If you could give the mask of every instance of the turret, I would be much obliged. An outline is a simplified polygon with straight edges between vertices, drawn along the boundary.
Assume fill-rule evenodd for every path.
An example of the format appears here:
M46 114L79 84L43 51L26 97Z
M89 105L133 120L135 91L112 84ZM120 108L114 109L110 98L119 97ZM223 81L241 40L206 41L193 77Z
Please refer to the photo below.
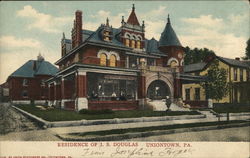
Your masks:
M164 65L172 67L181 66L183 66L184 52L183 48L176 34L171 25L170 19L168 14L167 23L164 30L161 34L161 36L159 42L159 50L162 52L167 54L169 56L165 59L164 60Z
M133 48L138 49L142 49L144 48L144 44L145 36L144 38L145 27L144 20L142 25L141 26L137 18L135 11L135 5L133 4L131 13L130 14L127 20L127 22L124 21L124 17L122 15L122 19L121 23L122 25L121 27L122 31L121 36L121 40L125 46Z

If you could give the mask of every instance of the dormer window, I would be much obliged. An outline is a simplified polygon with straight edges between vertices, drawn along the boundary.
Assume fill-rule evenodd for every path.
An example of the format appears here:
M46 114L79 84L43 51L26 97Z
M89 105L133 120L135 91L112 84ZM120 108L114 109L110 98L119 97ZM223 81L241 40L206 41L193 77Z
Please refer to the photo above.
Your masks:
M22 85L24 86L28 86L28 80L27 79L23 79L23 81Z

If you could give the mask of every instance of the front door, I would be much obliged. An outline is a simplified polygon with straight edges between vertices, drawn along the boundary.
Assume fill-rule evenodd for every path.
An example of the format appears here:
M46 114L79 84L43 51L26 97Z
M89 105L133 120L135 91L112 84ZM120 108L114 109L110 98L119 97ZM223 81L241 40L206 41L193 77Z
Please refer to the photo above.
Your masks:
M169 96L170 98L170 91L168 86L164 81L158 80L156 80L152 82L149 86L147 92L147 97L153 100L157 100L166 99L166 96Z

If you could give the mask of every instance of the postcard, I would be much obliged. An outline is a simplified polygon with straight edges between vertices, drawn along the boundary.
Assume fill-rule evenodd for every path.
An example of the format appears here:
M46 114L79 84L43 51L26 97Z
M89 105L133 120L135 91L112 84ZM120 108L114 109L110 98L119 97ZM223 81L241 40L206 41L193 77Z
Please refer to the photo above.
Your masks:
M145 158L149 157L158 158L208 158L212 157L223 158L246 158L250 156L249 146L250 118L250 74L249 1L240 1L72 1L1 1L0 6L0 139L0 158Z

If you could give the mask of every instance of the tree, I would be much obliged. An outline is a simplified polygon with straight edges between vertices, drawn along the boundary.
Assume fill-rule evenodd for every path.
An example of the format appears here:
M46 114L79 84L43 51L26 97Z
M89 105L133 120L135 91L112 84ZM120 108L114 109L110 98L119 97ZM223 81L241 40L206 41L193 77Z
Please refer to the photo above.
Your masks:
M184 61L185 65L196 63L202 62L208 55L213 55L215 54L214 51L210 50L206 48L201 49L197 48L191 49L189 47L185 47L184 50L185 54Z
M201 86L205 89L205 93L207 96L207 98L214 99L218 101L227 95L229 91L229 87L230 85L227 81L227 74L225 69L221 68L219 68L219 64L217 60L212 61L210 67L208 70L206 75L205 76L207 77L207 81L203 83L201 83Z
M243 59L247 59L245 60L250 59L250 37L246 43L247 43L247 46L245 50L245 57L243 57Z

